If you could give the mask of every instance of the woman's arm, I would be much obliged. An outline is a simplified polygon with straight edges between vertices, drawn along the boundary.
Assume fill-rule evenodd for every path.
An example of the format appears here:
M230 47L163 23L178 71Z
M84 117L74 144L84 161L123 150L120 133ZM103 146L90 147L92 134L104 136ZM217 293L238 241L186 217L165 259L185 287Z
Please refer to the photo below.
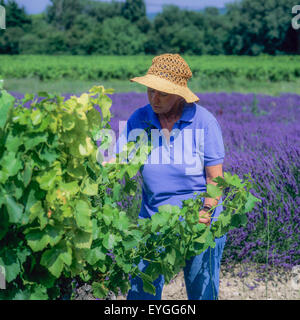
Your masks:
M217 185L217 183L212 181L215 178L219 176L223 177L223 165L221 164L217 164L219 165L211 166L207 166L205 167L206 177L206 184L210 184ZM205 198L205 200L204 205L213 206L217 205L221 197L218 197L217 200L210 198Z
M205 167L206 177L206 184L210 184L217 185L217 183L212 181L215 178L219 176L223 177L223 167L222 163L214 166L207 166ZM203 223L207 225L209 225L211 221L210 216L206 211L202 210L200 210L199 215L199 223ZM208 206L211 207L217 205L221 197L218 197L217 200L216 200L212 198L205 198L204 205L204 206Z

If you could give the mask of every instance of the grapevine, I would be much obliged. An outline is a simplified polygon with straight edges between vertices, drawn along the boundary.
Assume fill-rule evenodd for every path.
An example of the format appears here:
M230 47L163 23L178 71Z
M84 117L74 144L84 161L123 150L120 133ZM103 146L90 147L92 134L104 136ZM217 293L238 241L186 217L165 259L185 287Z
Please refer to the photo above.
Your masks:
M183 202L182 208L166 205L159 208L159 212L150 219L138 219L136 223L132 221L122 207L121 202L138 191L138 182L135 178L143 161L150 149L145 147L139 155L140 162L126 164L114 163L104 167L97 159L98 144L96 140L98 129L109 129L111 100L106 94L113 92L97 85L79 97L74 96L65 101L62 96L39 93L43 98L40 102L31 95L26 95L23 100L17 101L4 90L0 90L0 265L5 267L7 289L0 291L0 299L58 299L60 295L60 279L73 279L78 277L85 281L91 281L94 295L99 298L105 297L109 291L126 293L130 285L130 277L140 276L143 280L145 292L155 293L152 283L159 274L164 274L167 283L185 264L185 260L215 245L214 239L223 235L231 229L247 224L246 213L253 209L258 199L251 194L252 183L250 174L244 182L237 176L226 172L215 180L216 185L207 185L207 191ZM202 197L218 198L226 190L230 191L223 201L224 210L210 228L198 223L198 214ZM149 263L146 273L141 273L137 266L142 258ZM103 138L99 145L104 148L107 141ZM24 104L33 100L30 107L25 109ZM133 144L128 144L129 151L134 148ZM95 106L100 106L101 112L97 111Z

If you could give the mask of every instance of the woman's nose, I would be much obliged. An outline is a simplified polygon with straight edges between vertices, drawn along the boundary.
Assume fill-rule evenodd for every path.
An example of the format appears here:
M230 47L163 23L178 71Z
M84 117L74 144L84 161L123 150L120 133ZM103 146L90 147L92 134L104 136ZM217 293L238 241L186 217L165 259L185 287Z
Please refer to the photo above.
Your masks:
M158 92L154 92L152 96L152 97L154 103L159 103L159 96Z

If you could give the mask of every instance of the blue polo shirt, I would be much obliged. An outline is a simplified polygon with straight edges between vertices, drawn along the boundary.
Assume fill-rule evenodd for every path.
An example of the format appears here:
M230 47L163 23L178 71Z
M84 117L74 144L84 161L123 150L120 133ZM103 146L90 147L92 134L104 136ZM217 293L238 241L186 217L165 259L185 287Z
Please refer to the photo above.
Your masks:
M194 103L186 103L183 110L181 117L174 125L170 135L170 140L166 139L162 131L161 125L157 115L153 110L150 104L136 110L130 117L127 122L127 141L135 141L138 134L146 131L148 139L152 141L153 148L146 161L140 170L143 179L142 190L142 200L139 218L149 218L158 211L158 207L166 204L182 206L182 201L191 198L195 197L194 193L206 192L206 181L205 166L212 166L223 163L225 153L224 148L221 129L216 119L213 114L203 107ZM222 210L222 206L218 206L212 215L216 218ZM123 148L119 145L118 151ZM218 203L222 203L222 198Z

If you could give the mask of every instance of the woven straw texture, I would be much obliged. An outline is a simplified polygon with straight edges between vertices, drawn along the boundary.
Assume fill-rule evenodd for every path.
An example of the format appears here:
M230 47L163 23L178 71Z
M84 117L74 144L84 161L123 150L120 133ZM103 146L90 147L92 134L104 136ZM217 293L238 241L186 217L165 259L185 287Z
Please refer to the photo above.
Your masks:
M183 86L187 86L187 81L192 77L192 73L188 65L180 55L176 54L166 54L156 57L152 61L152 66L149 68L148 73L170 81L178 85Z

